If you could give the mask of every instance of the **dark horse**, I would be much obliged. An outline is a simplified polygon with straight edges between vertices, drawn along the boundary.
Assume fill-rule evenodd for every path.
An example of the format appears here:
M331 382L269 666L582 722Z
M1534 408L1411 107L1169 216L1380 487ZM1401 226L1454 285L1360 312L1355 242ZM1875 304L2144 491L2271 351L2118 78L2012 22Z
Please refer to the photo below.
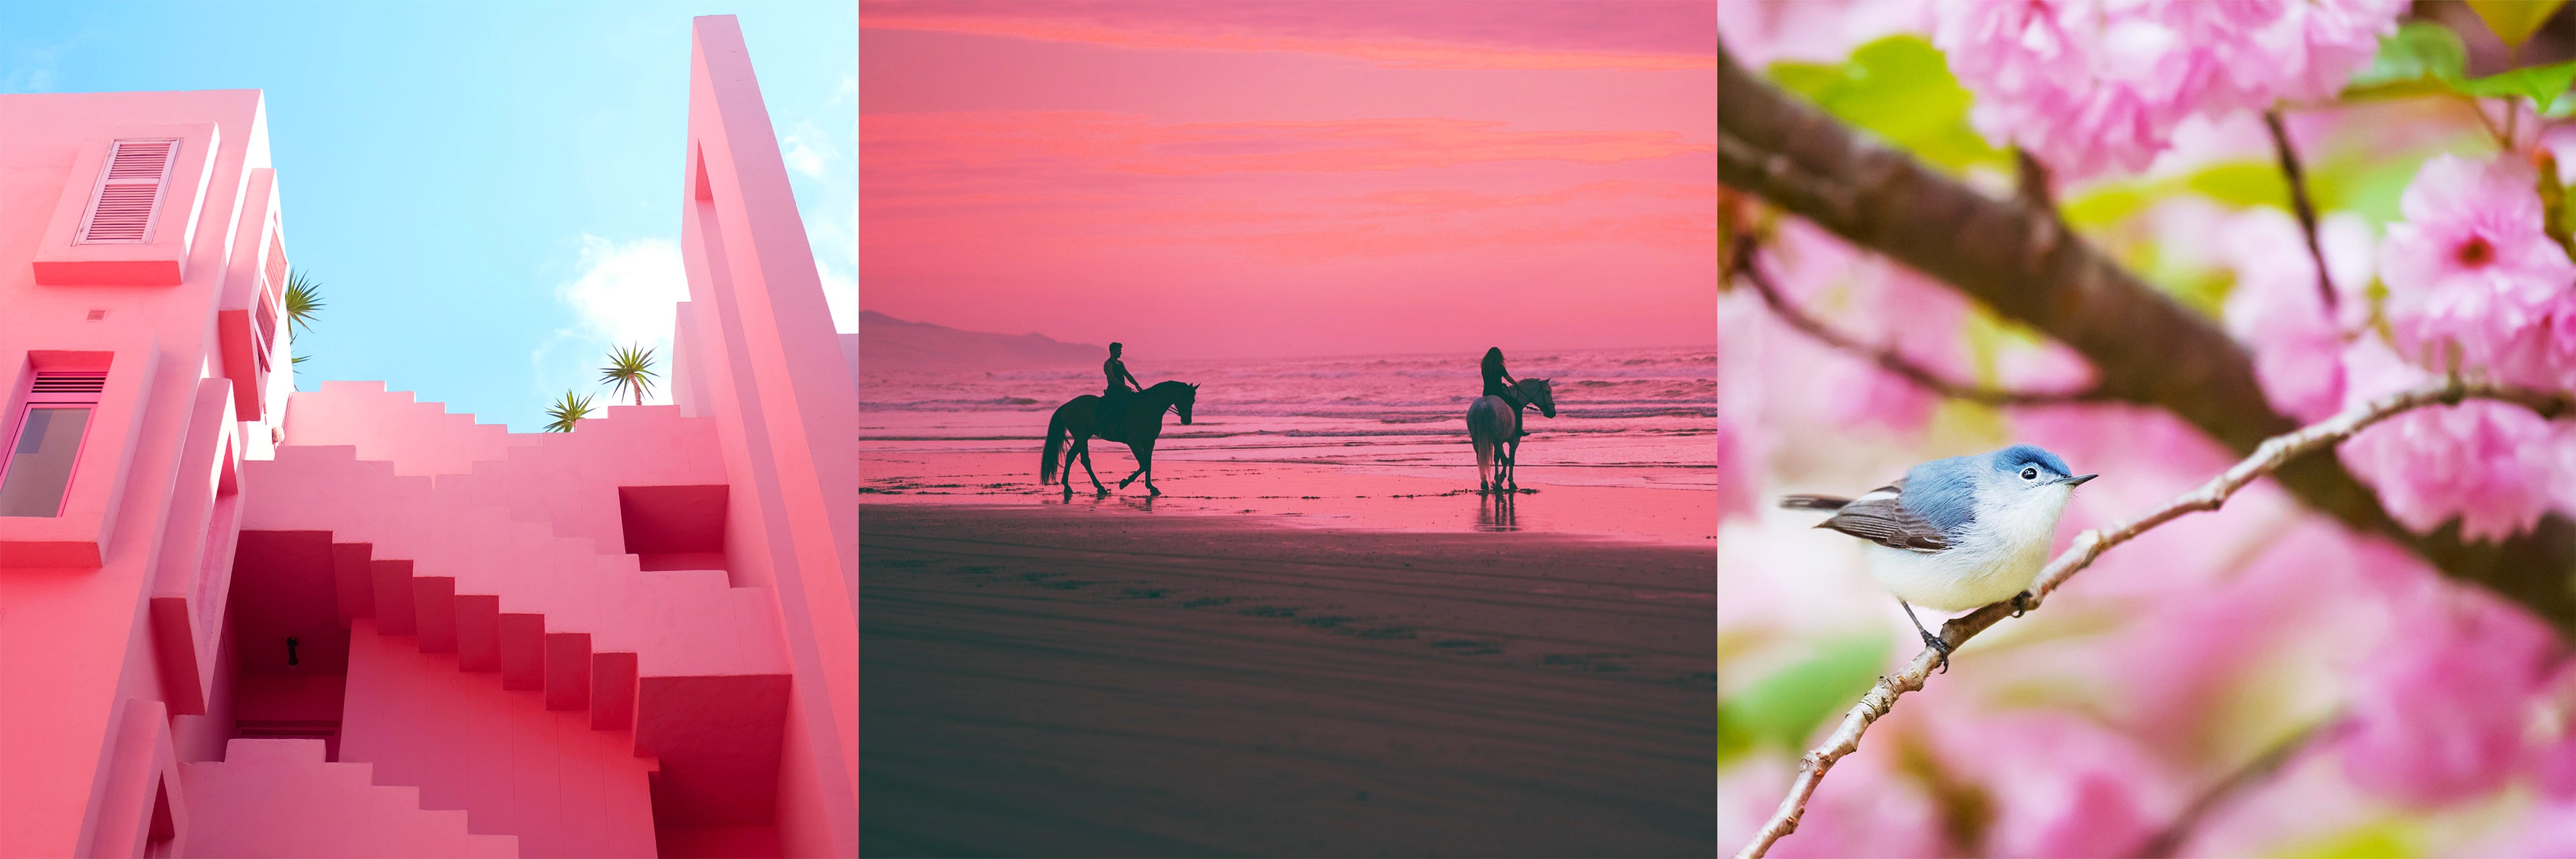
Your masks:
M1060 467L1066 471L1065 496L1073 493L1068 473L1074 457L1079 457L1100 496L1110 493L1092 469L1088 443L1093 436L1129 445L1140 467L1117 484L1122 489L1142 476L1151 496L1161 494L1151 481L1152 452L1166 411L1177 411L1182 425L1190 425L1197 386L1176 381L1164 381L1128 397L1122 414L1103 427L1099 421L1099 395L1078 396L1055 410L1046 436L1041 471L1041 485L1053 482ZM1071 448L1065 446L1069 435Z

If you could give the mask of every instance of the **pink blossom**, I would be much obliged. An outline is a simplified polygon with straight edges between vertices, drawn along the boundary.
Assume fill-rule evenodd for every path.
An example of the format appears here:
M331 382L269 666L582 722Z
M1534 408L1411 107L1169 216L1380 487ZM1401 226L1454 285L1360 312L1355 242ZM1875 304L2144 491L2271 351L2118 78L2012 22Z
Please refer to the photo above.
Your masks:
M1826 63L1839 62L1860 45L1894 33L1924 29L1927 17L1919 0L1728 0L1718 4L1719 25L1730 51L1747 67L1757 69L1779 60Z
M2282 98L2311 99L2332 95L2375 51L2378 36L2392 31L2404 4L2396 0L2314 3L2285 0L2152 0L2124 3L2072 0L2005 2L1954 0L1935 11L1934 42L1949 57L1953 73L1976 97L1971 121L1993 141L2014 143L2040 155L2064 180L2082 179L2112 168L2139 171L2169 144L2174 127L2187 117L2266 107Z
M2426 367L2443 368L2454 351L2466 368L2486 369L2505 381L2562 388L2576 372L2576 268L2562 248L2546 234L2532 170L2516 160L2479 163L2444 154L2425 163L2400 200L2405 222L2391 226L2381 252L2381 269L2389 290L2387 313L2400 353Z
M2536 780L2543 795L2559 800L2576 799L2576 732L2560 738L2542 749L2534 762Z
M2272 31L2276 37L2256 39L2277 51L2273 56L2283 69L2275 97L2293 101L2322 101L2338 95L2352 75L2368 65L2378 51L2380 39L2396 31L2396 22L2408 5L2407 0L2349 0L2345 2L2290 2L2283 17L2287 24Z
M2453 406L2417 408L2365 429L2340 446L2337 453L2358 478L2373 486L2390 514L2411 530L2426 533L2457 516L2461 521L2461 536L2472 540L2500 538L2529 529L2553 502L2553 482L2576 477L2563 472L2561 461L2569 437L2525 406L2475 399ZM2345 352L2348 406L2434 378L2397 358L2376 338L2364 338Z
M1937 758L1952 774L1980 783L1995 803L1994 825L1986 834L1984 852L1995 856L2066 857L2131 855L2179 807L2175 783L2161 764L2130 738L2070 713L2051 711L2009 711L1959 715L1933 725Z
M2576 859L2576 803L2560 798L2555 801L2540 804L2525 815L2521 829L2484 844L2477 845L2455 855L2528 857L2532 859Z
M2362 315L2364 299L2353 286L2369 280L2366 267L2356 276L2349 265L2334 265L2335 257L2367 256L2367 227L2348 218L2331 221L2319 230L2329 251L2342 319L2331 318L2318 291L2314 262L2303 249L2304 238L2289 216L2276 210L2259 209L2228 219L2224 244L2239 276L2224 310L2229 331L2252 350L2258 379L2273 407L2305 423L2320 420L2341 408L2344 390L2343 330Z
M1716 450L1717 517L1722 521L1736 515L1750 513L1758 508L1758 496L1761 486L1759 471L1739 433L1725 416L1719 415L1716 427Z
M2523 738L2554 642L2553 633L2533 618L2482 593L2452 590L2442 599L2422 601L2367 663L2352 705L2352 722L2337 743L2347 775L2362 788L2414 804L2437 805L2485 793L2503 785L2516 774L2524 747Z

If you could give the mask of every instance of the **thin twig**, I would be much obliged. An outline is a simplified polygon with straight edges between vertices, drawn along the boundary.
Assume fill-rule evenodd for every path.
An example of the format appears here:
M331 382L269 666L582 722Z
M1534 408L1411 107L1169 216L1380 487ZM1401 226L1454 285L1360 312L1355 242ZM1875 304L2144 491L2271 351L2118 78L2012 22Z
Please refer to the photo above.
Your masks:
M1914 362L1891 346L1874 346L1837 331L1792 304L1760 268L1757 258L1758 244L1749 236L1738 236L1730 258L1738 275L1751 285L1774 314L1793 327L1826 345L1868 358L1882 368L1928 390L1947 397L2000 406L2058 404L2104 400L2105 396L2093 390L2066 392L2026 392L1959 383L1944 378Z
M2135 855L2140 859L2165 859L2176 855L2206 816L2230 798L2279 771L2317 741L2331 736L2345 723L2337 716L2319 721L2284 738L2213 785L2194 799L2171 823L2148 839Z
M2376 399L2315 424L2265 440L2247 457L2200 487L2132 520L2078 534L2072 545L2043 568L2025 600L1996 602L1944 623L1941 638L1951 651L2016 611L2034 610L2054 591L2109 549L2189 512L2216 510L2240 488L2309 453L2328 448L2371 425L2416 407L2456 404L2471 397L2519 403L2550 419L2576 408L2569 395L2467 381L2454 376ZM1760 859L1779 838L1794 831L1818 783L1835 762L1855 751L1871 723L1889 713L1900 696L1922 688L1943 653L1927 645L1896 675L1883 678L1861 698L1827 740L1803 756L1799 773L1774 815L1736 855L1737 859Z
M2285 176L2294 213L2302 229L2307 248L2315 264L2317 288L2330 317L2336 308L2338 301L2319 239L2318 218L2307 189L2302 168L2278 109L2264 111L2263 117L2273 142L2280 167Z

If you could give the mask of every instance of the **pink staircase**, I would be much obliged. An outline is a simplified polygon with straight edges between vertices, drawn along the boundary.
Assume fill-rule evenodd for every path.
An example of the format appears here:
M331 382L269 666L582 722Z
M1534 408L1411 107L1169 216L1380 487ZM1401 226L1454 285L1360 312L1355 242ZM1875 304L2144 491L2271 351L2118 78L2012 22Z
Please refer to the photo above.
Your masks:
M238 857L520 857L517 836L469 834L466 811L422 810L419 788L372 785L369 763L325 763L323 741L307 739L231 739L223 761L179 764L192 823L184 849L188 855Z
M448 413L440 402L417 402L412 392L389 392L382 381L324 381L316 392L298 392L287 400L287 424L294 428L294 443L304 445L355 445L361 458L391 462L399 475L419 475L468 472L477 461L505 458L511 448L536 445L535 436L510 434L506 426L479 424L471 414Z
M724 570L645 570L617 542L618 485L657 482L654 460L711 457L713 437L702 423L684 427L706 439L642 437L687 422L668 407L622 408L570 435L493 437L469 417L362 386L327 387L323 393L298 393L290 404L289 441L272 460L247 463L243 479L259 487L242 514L244 530L330 532L338 603L344 618L371 618L382 635L412 638L424 654L454 654L459 671L491 673L504 690L542 690L546 709L584 711L593 730L629 732L635 756L660 759L652 785L657 821L666 826L761 825L772 819L790 678L774 605L766 588L732 587ZM310 445L306 415L335 434L430 439L447 454L402 465L403 449L366 459L355 445ZM498 491L501 484L536 484L524 494Z

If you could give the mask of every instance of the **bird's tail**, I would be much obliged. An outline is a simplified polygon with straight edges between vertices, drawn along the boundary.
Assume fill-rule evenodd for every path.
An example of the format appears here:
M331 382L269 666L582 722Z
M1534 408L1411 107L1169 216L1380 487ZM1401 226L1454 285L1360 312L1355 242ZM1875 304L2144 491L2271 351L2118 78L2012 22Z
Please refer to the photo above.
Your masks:
M1851 503L1852 499L1817 495L1797 494L1782 497L1780 506L1785 509L1838 510Z

